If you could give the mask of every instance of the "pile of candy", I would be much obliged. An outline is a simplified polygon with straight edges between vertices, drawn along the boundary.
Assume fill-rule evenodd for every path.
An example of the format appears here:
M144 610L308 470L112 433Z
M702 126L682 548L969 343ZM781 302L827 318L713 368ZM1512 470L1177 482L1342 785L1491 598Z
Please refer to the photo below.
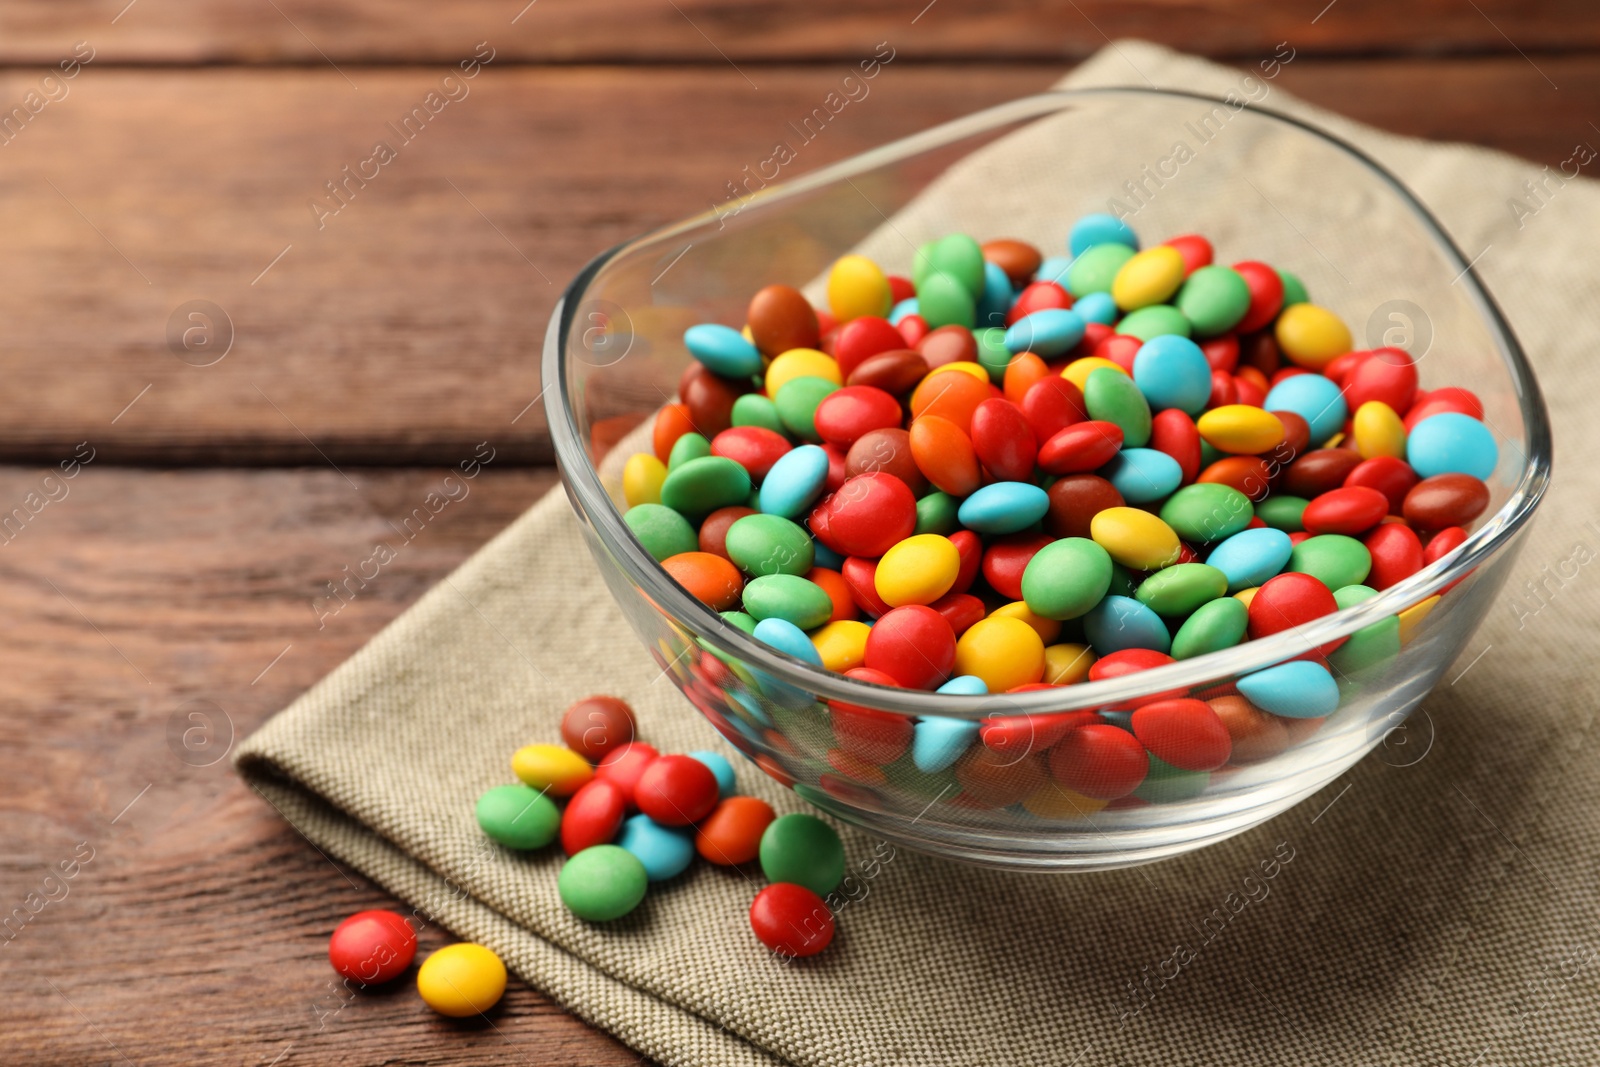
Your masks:
M511 766L520 783L495 787L481 796L475 811L480 828L493 840L515 850L541 849L558 839L568 858L557 879L562 903L579 918L595 922L616 920L632 912L645 898L649 885L675 878L688 868L696 854L712 864L731 867L757 862L771 884L756 894L749 917L757 937L773 952L790 957L814 956L832 941L835 920L826 900L845 875L845 855L839 835L822 820L801 813L777 817L770 805L756 797L735 795L735 770L726 758L714 752L663 755L635 737L635 715L625 702L611 696L591 696L572 705L562 717L563 746L533 743L515 752Z
M653 452L629 457L623 472L626 522L642 545L682 587L738 628L793 657L867 683L978 696L1110 678L1266 637L1364 600L1457 548L1486 507L1499 452L1477 397L1463 387L1420 391L1413 359L1399 348L1354 351L1349 330L1332 312L1311 303L1299 279L1254 260L1218 266L1206 238L1186 234L1144 250L1125 222L1094 214L1071 227L1070 258L1047 259L1025 242L950 235L918 248L911 279L892 276L859 254L838 259L828 278L826 311L789 286L771 285L754 294L741 327L701 323L683 335L692 360L653 427ZM1184 693L1117 718L1063 719L1046 745L1036 716L1023 724L1036 754L1065 738L1055 783L1098 803L1128 795L1158 770L1202 771L1273 753L1250 739L1285 733L1271 719L1320 720L1339 706L1338 678L1391 658L1433 599L1383 624L1239 680L1221 707ZM912 745L911 723L836 704L829 762L849 780L870 784ZM968 778L979 779L975 724L927 719L916 725L917 769L937 772L965 754ZM983 744L1001 749L1018 725L995 718L982 725Z

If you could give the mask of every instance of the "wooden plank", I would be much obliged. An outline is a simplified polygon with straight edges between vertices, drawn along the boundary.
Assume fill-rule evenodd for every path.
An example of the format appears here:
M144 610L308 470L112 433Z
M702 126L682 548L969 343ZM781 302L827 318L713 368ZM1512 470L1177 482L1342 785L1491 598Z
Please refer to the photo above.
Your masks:
M0 943L8 996L5 1063L227 1063L636 1064L638 1057L516 980L490 1026L442 1021L423 1006L410 983L352 998L338 991L326 959L326 935L348 913L396 904L355 872L322 857L233 774L227 759L199 767L179 759L167 740L173 718L188 727L186 707L208 709L218 754L229 727L240 738L329 670L555 482L552 472L484 469L357 598L319 631L310 602L345 565L360 559L449 472L442 470L336 472L157 472L118 470L93 462L0 551L0 591L10 622L0 653L8 741L0 750L6 846L0 853L0 910L9 916L60 862L91 853L73 879L43 887L56 898ZM13 501L41 488L38 472L0 468L0 500ZM431 928L420 938L425 952L453 939Z
M82 71L68 100L49 106L5 149L0 184L0 319L7 327L0 355L0 461L56 462L88 439L106 462L162 464L395 464L454 461L487 435L510 464L549 461L541 407L526 408L540 390L537 362L548 312L560 289L590 256L630 236L707 206L745 165L768 157L773 141L838 83L837 68L752 67L759 91L731 68L491 68L320 229L308 203L380 138L439 81L436 69L352 70L359 92L330 70ZM1343 113L1406 133L1474 141L1555 165L1596 134L1589 117L1600 114L1600 66L1584 57L1508 57L1433 62L1296 60L1276 84ZM891 66L798 157L795 174L1055 81L1056 66ZM198 298L215 302L230 315L237 340L220 364L192 367L169 352L166 329L175 310ZM0 74L0 100L20 97L33 75Z
M304 63L313 65L427 61L453 64L478 40L490 40L508 58L537 62L669 61L704 63L813 59L850 62L870 53L877 42L890 41L909 58L991 61L1007 57L1057 61L1089 55L1112 39L1140 36L1196 53L1234 58L1256 58L1287 39L1308 55L1494 53L1570 51L1600 46L1600 25L1586 0L1477 0L1421 0L1401 5L1382 0L1068 0L820 0L804 4L774 0L461 0L444 6L422 0L290 0L244 5L215 0L180 5L122 0L61 0L48 4L13 4L0 13L0 58L14 62L54 62L73 41L90 40L108 61L155 63Z

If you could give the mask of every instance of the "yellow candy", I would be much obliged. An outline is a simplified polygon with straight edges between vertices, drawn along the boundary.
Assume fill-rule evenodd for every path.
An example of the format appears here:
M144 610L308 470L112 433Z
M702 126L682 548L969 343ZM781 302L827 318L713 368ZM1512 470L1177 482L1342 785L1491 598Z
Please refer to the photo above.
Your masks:
M569 796L593 777L593 769L581 755L565 747L547 744L532 744L517 750L512 757L512 770L521 781L554 797Z
M1275 336L1283 355L1297 365L1318 371L1338 356L1350 351L1352 347L1352 335L1343 322L1329 310L1309 303L1293 304L1280 313L1275 329Z
M1038 682L1043 674L1045 663L1044 645L1036 630L1018 618L991 617L979 621L966 630L958 641L954 670L954 675L972 675L982 679L991 693L999 693L1018 686Z
M1042 681L1055 685L1069 685L1084 681L1097 658L1088 645L1072 643L1049 645L1045 650L1046 667Z
M1273 448L1285 439L1285 429L1281 421L1270 412L1252 405L1235 404L1217 407L1202 414L1196 423L1197 430L1204 440L1220 451L1240 455L1257 455Z
M827 624L811 634L812 642L819 652L824 668L840 673L863 665L865 647L870 628L866 623L853 620L839 620Z
M428 1006L442 1015L460 1018L485 1013L500 1000L506 987L507 973L504 964L494 952L478 944L458 943L441 948L426 959L418 970L417 983L419 994Z
M1248 608L1259 590L1259 587L1250 587L1233 594L1234 598L1240 601Z
M1353 418L1353 433L1356 449L1363 458L1388 457L1405 458L1407 435L1403 420L1392 408L1382 401L1373 400L1363 403L1357 410Z
M924 380L938 374L953 371L965 373L986 384L991 381L989 373L981 364L969 361L952 361L931 370Z
M886 316L890 310L892 297L887 277L877 264L864 256L851 254L840 258L831 269L827 284L827 297L830 309L836 320L841 323L863 316Z
M1091 520L1091 538L1109 553L1115 562L1136 570L1151 571L1176 563L1180 550L1178 535L1164 521L1148 512L1130 507L1112 507L1100 511Z
M1025 622L1038 633L1042 641L1048 644L1060 635L1061 622L1040 616L1031 611L1025 602L1019 601L1001 606L990 613L989 618L1014 618Z
M624 500L629 508L646 503L659 503L662 485L668 473L666 465L650 453L635 453L625 462L622 478Z
M1045 819L1067 819L1085 817L1096 813L1105 807L1109 802L1088 797L1066 788L1053 781L1049 781L1021 802L1024 809L1037 817Z
M921 534L902 540L889 549L880 560L875 573L874 586L880 598L891 607L915 604L926 605L940 598L953 586L960 570L960 553L953 542L939 534Z
M802 348L786 351L773 359L765 374L764 387L767 396L775 397L783 385L794 379L802 377L820 377L836 384L842 384L842 375L838 364L833 358L820 351Z
M1398 618L1400 623L1399 632L1400 643L1404 646L1413 639L1420 624L1431 612L1441 599L1441 596L1436 594L1399 613Z
M1184 279L1185 263L1177 249L1165 244L1139 252L1125 262L1114 277L1111 294L1117 305L1125 311L1165 302L1177 291Z
M1097 369L1108 368L1127 376L1128 372L1122 367L1110 360L1102 357L1089 356L1080 358L1070 363L1062 370L1061 375L1069 380L1082 391L1086 386L1087 379Z

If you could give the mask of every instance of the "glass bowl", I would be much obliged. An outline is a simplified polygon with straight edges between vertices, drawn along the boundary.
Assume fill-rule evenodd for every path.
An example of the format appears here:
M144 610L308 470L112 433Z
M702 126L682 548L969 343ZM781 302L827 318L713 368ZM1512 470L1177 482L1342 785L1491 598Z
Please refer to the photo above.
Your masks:
M1142 88L1045 93L986 110L787 182L774 181L805 152L790 129L773 157L741 172L707 211L599 256L569 285L550 323L544 354L545 404L564 485L610 591L657 662L722 735L766 772L830 814L903 846L976 863L1047 870L1104 868L1151 861L1216 842L1276 815L1316 791L1378 745L1400 743L1397 730L1462 651L1503 583L1548 480L1552 440L1533 372L1499 311L1439 224L1395 178L1358 150L1298 121L1248 106L1248 78L1228 101ZM1350 323L1358 347L1400 344L1417 360L1423 389L1462 384L1478 392L1501 450L1487 515L1459 549L1362 603L1274 636L1118 679L979 698L873 686L813 667L750 638L679 588L634 538L622 519L620 467L628 452L648 450L648 417L671 398L689 358L681 334L698 321L739 325L751 294L766 283L798 285L820 303L819 279L840 254L861 250L893 273L908 275L915 246L945 233L1028 239L1047 254L1061 254L1073 219L1103 210L1125 215L1147 245L1182 232L1207 234L1223 262L1259 258L1301 276L1313 298ZM1088 709L1125 724L1128 710L1160 696L1233 694L1238 679L1369 627L1396 627L1402 640L1339 676L1340 707L1325 719L1281 720L1283 751L1209 772L1155 770L1134 795L1107 805L1055 787L1048 771L1055 714ZM906 723L983 719L1009 715L1028 725L965 772L921 772L903 748ZM835 723L858 732L882 727L886 765L848 755L836 742Z

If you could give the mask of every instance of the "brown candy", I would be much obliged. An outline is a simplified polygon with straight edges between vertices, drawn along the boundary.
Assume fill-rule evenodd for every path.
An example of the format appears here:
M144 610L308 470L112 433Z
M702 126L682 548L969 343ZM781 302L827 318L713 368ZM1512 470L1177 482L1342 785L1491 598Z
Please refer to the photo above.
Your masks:
M1046 531L1058 538L1071 537L1090 538L1090 524L1096 513L1107 508L1124 506L1125 500L1110 481L1093 474L1077 474L1060 478L1053 482L1047 491L1049 507L1045 520Z
M820 329L815 311L799 290L783 285L771 285L762 289L752 298L747 311L747 321L756 347L767 356L775 356L794 348L816 348L820 340Z
M865 473L880 471L897 477L911 489L914 495L920 496L927 488L927 481L912 457L909 432L896 428L884 428L870 431L858 439L851 447L846 456L845 467L846 477L852 477Z
M980 248L985 261L999 266L1015 288L1030 281L1042 262L1042 254L1033 246L1021 240L1002 238L985 242Z
M1015 753L1001 753L981 744L968 750L954 765L954 775L965 796L983 806L997 808L1020 802L1045 784L1048 777L1043 753L1037 752L1018 757Z
M688 409L690 419L698 432L709 439L731 426L732 408L739 395L750 390L734 385L697 363L692 365L680 381L679 396Z
M895 349L871 356L864 360L851 371L846 384L853 386L860 385L874 386L897 396L910 392L928 373L929 367L921 355L911 349Z
M1473 476L1462 473L1445 473L1422 480L1409 490L1404 499L1402 512L1405 519L1415 528L1421 530L1438 530L1454 526L1466 527L1487 508L1491 495L1485 483Z
M931 370L956 361L976 362L978 354L977 342L971 331L961 325L945 325L930 331L915 346Z
M1261 710L1241 695L1223 695L1206 701L1222 722L1232 740L1231 763L1247 763L1267 759L1284 751L1291 743L1290 733L1284 720Z
M1361 455L1352 449L1336 448L1323 448L1308 452L1295 459L1284 472L1280 487L1283 492L1309 500L1323 493L1341 487L1352 470L1363 461Z
M580 700L569 707L563 715L560 729L563 741L568 747L592 762L598 762L609 753L633 741L636 728L633 712L627 703L613 696L595 695Z

